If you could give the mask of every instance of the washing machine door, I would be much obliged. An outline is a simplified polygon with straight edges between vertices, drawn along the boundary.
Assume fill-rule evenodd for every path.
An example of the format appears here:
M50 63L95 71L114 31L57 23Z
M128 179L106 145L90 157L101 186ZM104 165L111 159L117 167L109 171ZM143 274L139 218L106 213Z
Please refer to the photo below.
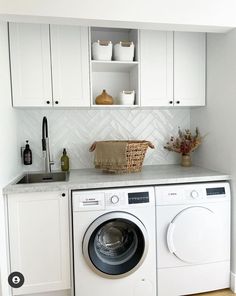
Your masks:
M217 257L217 253L221 244L220 239L221 239L220 230L220 226L216 218L216 214L208 208L199 206L193 206L185 209L178 213L169 225L167 232L167 243L169 251L172 253L182 261L186 263L195 264L199 264L209 262L213 259Z
M88 264L95 272L104 277L113 278L119 278L127 276L137 270L144 260L148 249L148 238L146 229L142 222L133 215L125 212L110 212L99 217L91 224L84 235L83 244L83 254L85 259Z

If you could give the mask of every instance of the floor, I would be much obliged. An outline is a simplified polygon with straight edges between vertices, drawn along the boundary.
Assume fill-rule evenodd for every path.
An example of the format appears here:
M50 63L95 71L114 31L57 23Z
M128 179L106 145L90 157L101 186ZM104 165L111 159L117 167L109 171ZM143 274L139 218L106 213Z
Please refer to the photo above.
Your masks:
M236 295L236 294L235 294L231 291L229 289L226 289L222 290L213 292L205 293L197 294L194 296L225 296Z

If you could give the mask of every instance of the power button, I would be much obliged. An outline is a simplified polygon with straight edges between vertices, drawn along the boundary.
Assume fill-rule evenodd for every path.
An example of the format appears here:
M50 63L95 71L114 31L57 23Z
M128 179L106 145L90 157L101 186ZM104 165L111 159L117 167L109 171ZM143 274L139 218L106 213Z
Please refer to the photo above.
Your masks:
M192 190L194 191L191 191L191 197L194 199L198 198L199 194L196 190Z
M113 195L110 199L110 200L112 204L117 204L119 201L119 197L117 195Z

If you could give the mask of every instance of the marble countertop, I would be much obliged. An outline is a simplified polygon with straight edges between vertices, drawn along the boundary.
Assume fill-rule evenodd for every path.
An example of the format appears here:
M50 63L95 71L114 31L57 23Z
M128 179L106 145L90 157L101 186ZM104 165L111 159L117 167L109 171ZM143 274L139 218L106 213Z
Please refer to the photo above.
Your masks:
M23 176L23 174L19 176L2 190L4 194L9 194L29 192L64 191L62 190L84 189L107 188L117 187L140 186L152 185L171 184L189 183L198 182L207 182L228 180L230 179L230 175L207 169L195 166L189 168L185 168L178 165L152 165L148 166L144 166L140 173L120 174L121 175L105 173L97 169L88 169L72 170L69 176L69 180L65 182L22 184L13 184Z

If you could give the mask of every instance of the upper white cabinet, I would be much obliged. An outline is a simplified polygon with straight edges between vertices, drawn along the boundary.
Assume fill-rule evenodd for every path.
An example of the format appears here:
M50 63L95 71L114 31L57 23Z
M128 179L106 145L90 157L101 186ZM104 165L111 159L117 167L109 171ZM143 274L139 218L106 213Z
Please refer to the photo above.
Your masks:
M39 106L52 105L51 69L50 62L50 50L49 27L48 25L28 24L9 24L10 36L10 56L11 64L12 84L13 106Z
M206 39L206 33L172 32L149 30L120 29L93 27L89 29L85 27L75 26L29 24L9 23L10 54L12 83L13 107L41 107L45 106L58 107L104 107L104 105L96 105L96 97L101 94L104 89L113 97L113 105L106 105L106 107L123 106L127 107L122 100L123 91L130 93L134 91L135 95L134 104L129 105L129 107L172 106L205 106L205 89ZM133 42L135 50L133 60L121 60L115 59L114 46L121 41ZM104 42L111 41L113 45L112 57L108 60L93 59L92 44L98 40L102 41L100 48L104 47Z
M89 60L88 37L88 28L76 26L68 26L29 24L25 24L9 23L11 72L12 76L13 105L16 107L32 106L77 107L90 106L89 85Z
M141 30L140 34L141 70L141 106L167 106L173 104L173 32L155 31L149 31Z
M22 287L13 289L13 295L21 295L37 293L45 293L51 291L70 289L70 264L69 241L69 222L68 195L63 192L41 192L39 193L31 193L13 194L8 196L10 255L10 266L11 272L18 271L24 275L25 281Z
M53 96L54 104L61 107L81 107L90 105L89 82L89 61L88 38L88 28L76 26L65 26L51 25L51 43L52 65Z
M174 93L175 103L181 106L200 106L205 105L205 76L206 54L206 37L205 33L195 33L179 32L175 32L174 35Z
M141 74L141 106L201 106L205 105L205 70L206 58L205 54L206 50L206 37L205 33L168 32L141 30L140 36Z

